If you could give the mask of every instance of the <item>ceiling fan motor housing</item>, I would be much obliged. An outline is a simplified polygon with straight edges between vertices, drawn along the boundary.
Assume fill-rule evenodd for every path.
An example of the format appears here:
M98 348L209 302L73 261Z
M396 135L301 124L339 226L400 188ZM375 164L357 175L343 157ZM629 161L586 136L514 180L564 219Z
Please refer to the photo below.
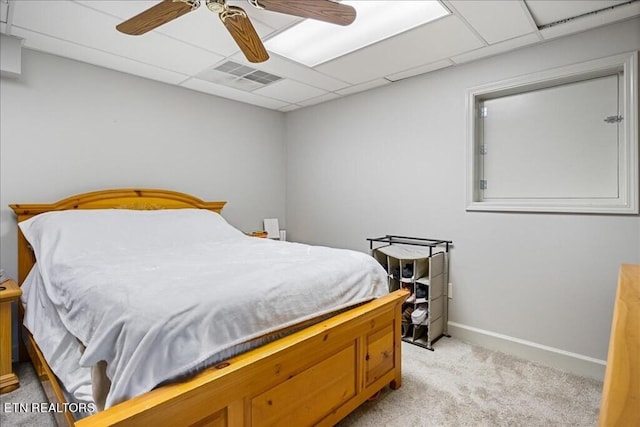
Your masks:
M226 1L224 0L207 0L206 3L207 8L213 12L219 14L223 12L223 11L227 9Z

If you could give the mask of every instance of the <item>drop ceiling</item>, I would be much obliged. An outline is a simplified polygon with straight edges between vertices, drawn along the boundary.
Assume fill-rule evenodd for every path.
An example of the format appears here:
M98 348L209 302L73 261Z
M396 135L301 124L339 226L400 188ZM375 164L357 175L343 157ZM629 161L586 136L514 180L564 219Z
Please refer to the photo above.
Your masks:
M441 3L450 11L449 15L333 60L311 68L271 53L268 61L258 64L248 63L216 15L203 7L141 36L127 36L115 30L117 24L154 5L159 1L134 1L0 0L1 13L0 32L23 39L24 47L246 103L281 111L290 111L389 84L395 81L583 31L640 15L640 1L618 0L445 0ZM255 9L245 1L229 0L228 4L243 7L263 41L298 22L301 18Z

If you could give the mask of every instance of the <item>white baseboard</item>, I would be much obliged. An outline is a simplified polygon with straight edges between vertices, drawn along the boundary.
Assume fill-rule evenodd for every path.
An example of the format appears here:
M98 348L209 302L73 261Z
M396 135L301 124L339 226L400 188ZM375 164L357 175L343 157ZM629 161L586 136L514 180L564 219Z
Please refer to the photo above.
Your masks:
M606 365L606 361L578 354L520 339L476 328L453 322L448 322L448 333L454 337L470 343L506 353L578 375L603 381Z

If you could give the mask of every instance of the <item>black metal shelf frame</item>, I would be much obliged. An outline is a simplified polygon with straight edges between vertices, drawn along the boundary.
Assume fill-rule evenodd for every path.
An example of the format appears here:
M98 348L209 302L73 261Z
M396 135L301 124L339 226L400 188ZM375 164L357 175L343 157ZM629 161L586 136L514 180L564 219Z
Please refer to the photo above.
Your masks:
M382 237L372 238L366 238L370 243L370 250L374 250L374 243L387 243L388 245L395 244L399 244L429 247L429 256L433 256L433 249L439 245L445 245L445 252L449 253L449 249L453 244L453 242L449 240L434 239L395 235L386 235Z

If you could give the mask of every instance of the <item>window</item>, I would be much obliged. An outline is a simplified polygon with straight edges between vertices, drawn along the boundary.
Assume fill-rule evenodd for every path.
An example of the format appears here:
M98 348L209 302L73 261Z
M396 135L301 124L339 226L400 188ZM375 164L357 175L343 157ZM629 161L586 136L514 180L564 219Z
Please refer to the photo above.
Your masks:
M638 118L637 53L633 52L473 88L467 92L469 176L467 182L467 210L603 213L638 214Z

